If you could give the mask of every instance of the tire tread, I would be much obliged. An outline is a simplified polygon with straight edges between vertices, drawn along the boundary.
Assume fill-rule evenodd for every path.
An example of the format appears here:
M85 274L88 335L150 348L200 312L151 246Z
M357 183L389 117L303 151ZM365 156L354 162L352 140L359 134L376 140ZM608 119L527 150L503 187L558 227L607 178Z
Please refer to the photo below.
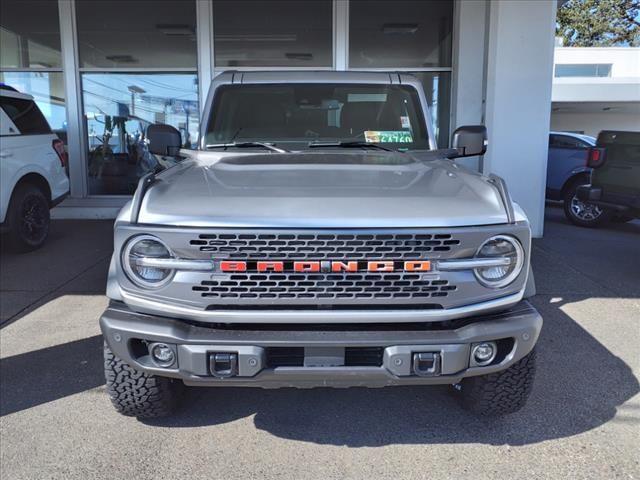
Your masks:
M463 406L468 410L484 416L499 416L517 412L525 405L533 386L536 368L536 353L534 349L526 356L505 370L491 374L464 379L462 383L462 398Z
M179 383L171 379L148 374L134 369L117 357L105 343L104 348L104 364L106 383L106 388L112 403L118 412L124 415L140 418L150 418L166 416L173 412L177 402Z

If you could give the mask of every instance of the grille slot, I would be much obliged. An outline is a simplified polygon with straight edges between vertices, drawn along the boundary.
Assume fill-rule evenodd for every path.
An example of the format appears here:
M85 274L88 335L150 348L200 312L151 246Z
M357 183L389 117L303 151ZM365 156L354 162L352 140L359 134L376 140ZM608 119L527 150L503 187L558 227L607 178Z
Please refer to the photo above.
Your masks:
M455 238L450 234L319 234L239 234L226 233L222 234L202 234L188 243L193 246L216 257L223 257L229 259L264 259L268 258L289 259L326 259L339 260L347 258L354 260L359 259L379 259L384 258L407 259L421 259L433 252L449 252L454 247L460 244L460 240Z
M371 300L396 299L419 300L432 298L436 299L444 297L458 288L445 280L425 280L420 274L403 272L393 273L313 273L309 274L291 273L269 273L232 274L220 280L206 280L191 288L202 297L214 300L233 299L274 300Z
M266 350L266 363L268 368L287 367L300 367L304 365L304 347L268 347Z
M381 366L383 362L383 357L384 349L381 347L347 347L345 350L345 366Z

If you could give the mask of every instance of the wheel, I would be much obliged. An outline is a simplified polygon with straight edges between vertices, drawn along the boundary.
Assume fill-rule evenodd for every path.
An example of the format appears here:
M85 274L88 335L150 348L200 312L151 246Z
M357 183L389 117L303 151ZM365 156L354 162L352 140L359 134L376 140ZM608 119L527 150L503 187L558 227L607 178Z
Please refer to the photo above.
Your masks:
M44 243L48 235L50 223L49 201L40 188L30 184L20 184L15 189L11 197L7 214L7 223L9 228L8 241L11 247L15 250L23 252L31 251L41 247Z
M564 211L567 218L570 222L576 225L586 227L597 227L609 222L614 213L609 209L585 202L579 199L576 194L579 183L575 183L566 190L563 197L564 205Z
M148 374L134 369L115 355L105 343L104 348L104 363L106 382L106 387L112 403L117 411L126 416L133 416L139 418L150 418L166 416L172 413L177 405L183 385L180 381Z
M509 414L519 411L526 403L532 389L535 372L536 355L534 349L529 354L504 371L491 374L463 379L460 385L460 391L464 408L474 413L485 416L497 416Z

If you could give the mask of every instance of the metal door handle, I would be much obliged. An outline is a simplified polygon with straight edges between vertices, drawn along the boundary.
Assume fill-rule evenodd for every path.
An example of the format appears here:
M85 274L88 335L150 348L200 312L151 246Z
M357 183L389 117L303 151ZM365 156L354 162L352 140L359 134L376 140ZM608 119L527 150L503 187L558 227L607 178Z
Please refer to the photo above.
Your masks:
M4 158L9 157L13 155L13 153L9 151L0 151L0 158Z

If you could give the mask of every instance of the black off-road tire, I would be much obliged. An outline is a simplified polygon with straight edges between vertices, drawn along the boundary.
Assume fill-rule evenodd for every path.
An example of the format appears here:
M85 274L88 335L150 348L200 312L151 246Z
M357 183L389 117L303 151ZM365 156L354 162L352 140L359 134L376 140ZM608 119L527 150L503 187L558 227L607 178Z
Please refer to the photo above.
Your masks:
M6 218L8 227L7 238L9 247L14 251L23 252L33 251L41 247L45 242L49 232L50 220L49 201L44 192L35 185L24 183L16 186L10 200Z
M126 416L133 416L141 419L167 416L175 410L184 384L178 380L152 375L134 369L115 355L105 342L104 349L104 363L106 383L106 387L112 403L118 412Z
M481 376L465 378L461 383L462 404L464 408L474 413L485 416L499 416L513 413L519 411L526 403L532 389L536 367L536 353L533 349L529 354L504 371Z
M594 228L599 227L607 223L612 219L614 212L610 209L603 207L596 207L585 202L578 200L576 195L578 187L583 184L580 182L574 182L565 190L563 197L563 206L565 215L568 220L575 225L590 228ZM579 205L585 206L584 212L581 216L574 211L573 206L574 200ZM594 215L595 210L599 212L599 215Z

